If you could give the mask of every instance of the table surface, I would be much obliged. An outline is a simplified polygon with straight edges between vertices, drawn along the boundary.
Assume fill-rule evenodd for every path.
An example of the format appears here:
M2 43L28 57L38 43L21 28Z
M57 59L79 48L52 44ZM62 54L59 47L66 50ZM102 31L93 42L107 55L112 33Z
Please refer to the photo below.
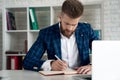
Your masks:
M1 70L0 73L0 80L91 80L91 75L84 75L80 74L70 75L60 75L48 76L44 76L42 75L38 72L31 71L25 70Z

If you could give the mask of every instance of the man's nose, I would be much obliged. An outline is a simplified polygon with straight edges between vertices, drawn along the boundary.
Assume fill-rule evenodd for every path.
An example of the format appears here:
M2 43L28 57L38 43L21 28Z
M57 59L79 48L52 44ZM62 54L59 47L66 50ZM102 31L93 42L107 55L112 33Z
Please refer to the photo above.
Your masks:
M73 26L71 25L70 24L67 28L67 30L72 31L73 30Z

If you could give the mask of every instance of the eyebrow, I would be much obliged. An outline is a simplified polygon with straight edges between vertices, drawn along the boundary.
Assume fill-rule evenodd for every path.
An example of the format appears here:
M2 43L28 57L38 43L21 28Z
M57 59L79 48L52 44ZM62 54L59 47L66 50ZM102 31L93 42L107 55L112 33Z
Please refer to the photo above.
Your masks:
M67 22L64 22L65 24L74 26L78 24L71 24Z

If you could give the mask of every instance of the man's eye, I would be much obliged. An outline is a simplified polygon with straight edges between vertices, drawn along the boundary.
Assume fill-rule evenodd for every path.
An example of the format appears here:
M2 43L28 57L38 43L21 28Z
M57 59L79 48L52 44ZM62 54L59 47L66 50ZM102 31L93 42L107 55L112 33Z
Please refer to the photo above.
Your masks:
M66 25L69 25L67 22Z
M75 24L71 26L77 26Z

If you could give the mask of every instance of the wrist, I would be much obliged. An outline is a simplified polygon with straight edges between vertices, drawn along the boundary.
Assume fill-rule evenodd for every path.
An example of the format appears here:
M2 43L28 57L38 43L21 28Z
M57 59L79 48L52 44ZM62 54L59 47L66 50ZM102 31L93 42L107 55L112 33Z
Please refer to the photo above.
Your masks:
M53 66L54 60L50 62L51 70L53 70Z

